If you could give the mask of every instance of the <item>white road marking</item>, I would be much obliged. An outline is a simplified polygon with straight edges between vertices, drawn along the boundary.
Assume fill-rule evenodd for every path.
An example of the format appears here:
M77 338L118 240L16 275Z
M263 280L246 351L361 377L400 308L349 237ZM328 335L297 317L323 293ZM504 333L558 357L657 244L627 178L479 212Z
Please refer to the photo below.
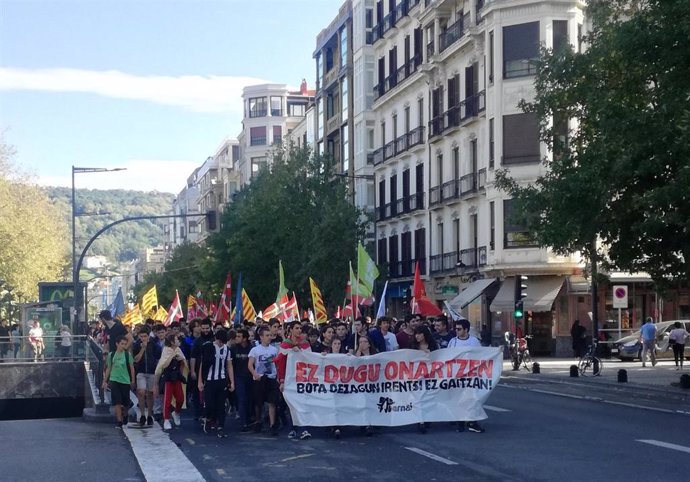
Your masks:
M190 445L195 445L195 441L189 438L185 439Z
M217 471L218 475L222 476L226 475L226 473L224 469L220 468L218 468L217 470L216 468L216 473Z
M484 409L496 412L511 412L511 410L489 405L484 405L483 407Z
M292 457L286 458L279 461L280 462L286 462L301 459L313 456L314 455L316 454L312 453L310 454L305 454L299 455Z
M458 463L444 458L437 455L423 450L418 448L412 447L403 447L406 449L439 462L443 463L447 465L458 465Z
M654 440L635 440L638 442L644 443L652 445L688 453L690 454L690 447L683 446L666 442Z
M187 482L205 482L204 478L172 440L159 427L155 426L147 430L124 429L124 432L128 439L146 480L151 481L161 480Z
M619 402L615 401L603 400L604 403L623 406L634 408L643 409L660 412L665 413L678 413L673 410L654 407L629 403L625 402Z

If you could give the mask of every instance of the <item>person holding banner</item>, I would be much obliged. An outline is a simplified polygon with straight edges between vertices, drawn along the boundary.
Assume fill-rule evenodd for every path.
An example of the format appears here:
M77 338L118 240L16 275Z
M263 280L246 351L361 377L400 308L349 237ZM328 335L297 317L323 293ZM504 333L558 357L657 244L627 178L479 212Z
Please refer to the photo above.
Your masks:
M460 319L455 324L456 336L449 341L448 348L461 347L469 346L470 347L481 346L479 339L470 335L470 322L465 319ZM482 433L486 430L476 421L468 421L466 424L468 431L476 433ZM464 431L465 426L465 421L459 421L457 431L460 432Z

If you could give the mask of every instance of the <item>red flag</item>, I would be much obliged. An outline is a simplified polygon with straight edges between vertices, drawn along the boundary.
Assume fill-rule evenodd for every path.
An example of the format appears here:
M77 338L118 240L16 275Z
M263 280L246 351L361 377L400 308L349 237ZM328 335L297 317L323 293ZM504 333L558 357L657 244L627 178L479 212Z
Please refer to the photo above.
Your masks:
M179 298L179 294L176 289L176 295L168 311L168 316L163 324L166 326L170 325L174 321L178 321L182 318L183 314L182 306Z
M280 309L279 307L275 302L268 307L264 309L262 313L264 321L265 320L269 320L270 318L277 317L280 313Z
M224 290L221 297L216 316L217 321L227 321L229 316L232 311L231 302L231 275L232 274L228 273L225 284Z
M438 316L442 314L442 310L437 306L427 297L424 285L421 279L418 261L416 263L413 289L412 312L426 316Z

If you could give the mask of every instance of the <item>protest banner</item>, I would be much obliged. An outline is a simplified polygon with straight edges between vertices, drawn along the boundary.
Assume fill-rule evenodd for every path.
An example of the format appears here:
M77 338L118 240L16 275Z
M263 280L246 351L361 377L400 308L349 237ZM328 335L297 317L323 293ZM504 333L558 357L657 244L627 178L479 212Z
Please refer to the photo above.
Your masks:
M308 352L290 352L288 356L284 393L295 424L299 426L396 426L424 422L453 421L475 421L487 418L483 405L499 381L502 368L502 352L500 348L484 347L445 348L428 353L416 350L400 350L362 357L336 354L325 355Z

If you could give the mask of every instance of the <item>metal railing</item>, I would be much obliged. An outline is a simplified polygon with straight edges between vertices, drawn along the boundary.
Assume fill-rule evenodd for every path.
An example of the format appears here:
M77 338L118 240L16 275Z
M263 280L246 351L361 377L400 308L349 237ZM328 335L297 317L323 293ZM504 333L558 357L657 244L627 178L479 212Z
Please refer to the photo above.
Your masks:
M424 192L422 191L402 197L386 204L376 208L375 215L375 221L381 221L400 215L411 213L418 210L424 209Z
M463 36L465 32L464 27L466 18L470 19L468 14L459 19L440 34L439 39L439 49L441 53L458 40Z
M81 335L70 335L69 339L65 339L65 343L70 343L63 347L63 336L58 334L47 334L37 339L27 336L0 337L0 361L7 363L76 361L84 361L87 351L87 336Z

